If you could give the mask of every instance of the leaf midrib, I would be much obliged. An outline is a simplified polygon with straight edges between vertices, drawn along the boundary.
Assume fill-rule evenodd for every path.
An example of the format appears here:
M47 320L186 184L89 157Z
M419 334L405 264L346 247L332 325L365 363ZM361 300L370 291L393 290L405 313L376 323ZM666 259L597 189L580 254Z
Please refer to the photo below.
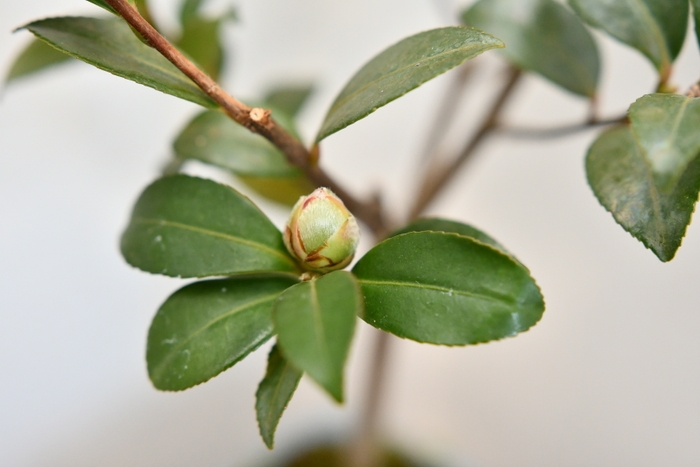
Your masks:
M370 279L362 279L358 278L358 280L361 284L406 287L430 290L433 291L449 294L459 295L467 297L496 302L505 302L516 303L515 299L509 297L496 294L490 295L466 291L429 284L411 282L395 281L374 280Z
M200 227L193 226L173 221L162 219L138 217L134 217L131 223L153 224L178 228L216 237L255 248L278 257L293 266L294 271L297 267L294 261L279 251L260 243L255 242L242 238Z
M234 315L240 312L264 303L276 299L279 293L274 293L252 301L243 304L224 313L209 321L192 333L188 335L185 339L169 350L169 352L159 365L156 366L153 371L154 379L159 379L160 374L183 348L197 336L218 322Z

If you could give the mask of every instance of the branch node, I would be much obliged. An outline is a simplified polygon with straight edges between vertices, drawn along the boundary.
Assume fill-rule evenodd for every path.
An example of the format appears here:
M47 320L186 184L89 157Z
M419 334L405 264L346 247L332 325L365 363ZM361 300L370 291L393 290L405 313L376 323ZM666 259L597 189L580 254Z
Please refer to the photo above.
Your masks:
M268 126L270 122L270 116L271 112L268 110L256 107L249 111L249 115L252 121L263 126Z

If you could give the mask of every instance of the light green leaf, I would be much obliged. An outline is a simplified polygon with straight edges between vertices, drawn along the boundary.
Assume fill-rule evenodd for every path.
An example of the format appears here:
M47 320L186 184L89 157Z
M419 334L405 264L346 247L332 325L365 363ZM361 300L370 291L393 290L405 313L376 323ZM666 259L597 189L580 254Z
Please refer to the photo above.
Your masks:
M264 101L273 107L281 110L292 117L296 115L306 102L313 90L313 85L299 85L295 86L281 86L270 90L265 97Z
M64 63L72 58L70 56L37 39L32 39L28 46L23 50L15 60L6 78L6 82L9 83L16 80L41 71L58 64Z
M273 305L273 318L275 330L278 335L278 343L284 356L296 368L305 372L328 392L338 402L343 402L343 372L355 327L356 316L362 313L363 306L361 293L356 280L350 272L337 271L298 284L286 290Z
M700 153L700 99L670 94L653 94L642 97L630 107L629 116L634 136L641 147L644 155L650 166L655 185L665 194L672 192L688 166Z
M149 331L146 357L149 375L155 387L162 390L175 391L186 389L206 381L240 361L272 336L273 328L271 317L272 303L283 291L297 282L293 277L271 276L258 276L196 282L177 291L161 306L153 320Z
M570 4L583 20L595 27L603 30L611 36L641 52L652 62L662 75L667 74L671 63L678 55L683 44L688 23L689 7L687 0L568 0Z
M284 359L276 344L269 354L267 370L264 378L261 382L256 393L256 413L261 436L269 449L273 449L275 432L283 413L291 399L303 374Z
M495 240L483 232L469 225L449 220L437 218L422 218L415 221L403 228L392 233L389 237L394 237L405 233L414 232L431 231L451 233L455 233L467 237L472 238L485 244L493 247L507 254L509 254L503 246Z
M461 27L447 27L423 32L405 39L390 47L371 60L357 72L337 97L327 114L315 142L317 142L359 120L381 107L441 74L490 49L503 47L503 43L495 37L471 28Z
M282 240L282 235L264 214L248 199L231 188L211 181L182 175L160 178L147 188L136 203L130 222L121 239L121 251L128 263L145 271L172 276L197 277L258 272L297 272L297 265L287 252Z
M506 254L473 239L455 234L423 231L408 233L387 239L368 252L352 269L361 284L365 299L365 312L363 319L371 325L399 336L421 342L449 345L461 345L481 343L508 337L527 330L540 319L544 311L544 303L539 289L526 268Z
M586 28L577 17L561 4L553 0L481 0L462 13L463 24L476 27L495 35L505 42L506 47L502 52L509 61L520 68L537 73L568 90L579 95L592 97L596 92L599 77L600 61L597 47L593 38Z
M601 135L589 150L586 161L586 169L588 181L600 203L612 214L618 224L649 248L662 262L671 261L679 247L691 218L700 188L700 159L697 158L689 164L673 192L666 194L659 192L653 182L649 167L629 127L625 126L609 130Z
M241 180L263 196L286 205L293 205L300 196L310 193L315 188L307 179L302 171L289 163L284 155L266 139L249 131L219 111L205 111L193 119L180 134L174 142L175 155L181 159L195 159L227 169L238 175ZM293 123L284 113L273 109L273 114L280 123L294 134Z
M183 25L182 34L175 44L180 50L184 52L206 73L217 82L224 63L224 54L220 40L220 29L222 21L218 19L211 19L197 18L189 21Z
M72 17L62 18L51 18L30 23L24 27L41 39L60 50L72 56L113 74L213 109L218 105L199 89L195 84L155 50L141 42L122 19L103 19Z

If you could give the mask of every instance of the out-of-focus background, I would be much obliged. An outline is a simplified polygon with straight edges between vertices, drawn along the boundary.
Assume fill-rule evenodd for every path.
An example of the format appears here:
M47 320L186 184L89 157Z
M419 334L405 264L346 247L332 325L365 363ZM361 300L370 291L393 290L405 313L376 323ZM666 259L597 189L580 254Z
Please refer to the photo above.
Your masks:
M158 393L148 382L144 358L146 331L158 305L185 282L149 275L127 266L118 253L118 239L138 193L158 175L175 133L198 111L195 106L75 62L4 89L0 103L0 466L112 466L252 466L272 461L319 437L340 438L355 428L373 331L364 324L353 346L347 407L339 407L305 379L281 421L276 451L268 452L258 437L253 407L255 387L263 375L268 345L209 383L181 393ZM585 180L583 159L595 130L567 138L535 142L498 137L489 140L475 161L430 209L430 213L470 222L494 236L528 266L544 292L548 309L539 325L516 338L476 347L446 348L393 339L391 368L381 423L388 440L422 457L464 467L700 466L700 228L695 221L674 261L665 265L619 227L597 202ZM456 11L470 2L415 0L355 0L351 2L237 0L240 21L225 30L233 51L224 84L243 100L257 98L274 83L314 81L318 89L301 116L302 132L311 139L332 99L355 70L381 49L415 32L456 22ZM399 217L419 173L417 162L426 138L425 131L451 78L448 73L323 142L323 165L358 194L381 187L394 214ZM600 101L603 115L619 115L638 97L654 89L655 74L641 55L599 35L604 63ZM526 77L507 111L508 123L549 126L584 120L586 103L534 76ZM30 34L10 31L35 18L67 14L100 14L100 10L82 0L27 0L0 3L0 70L3 74ZM495 91L503 65L492 52L479 59L478 84L466 101L457 131L451 132L447 149L457 149ZM682 90L700 77L696 39L689 36L673 77ZM159 20L173 26L177 1L154 1ZM264 202L263 207L281 226L285 210ZM192 173L222 177L204 166L190 166ZM225 7L226 1L210 0L212 10Z

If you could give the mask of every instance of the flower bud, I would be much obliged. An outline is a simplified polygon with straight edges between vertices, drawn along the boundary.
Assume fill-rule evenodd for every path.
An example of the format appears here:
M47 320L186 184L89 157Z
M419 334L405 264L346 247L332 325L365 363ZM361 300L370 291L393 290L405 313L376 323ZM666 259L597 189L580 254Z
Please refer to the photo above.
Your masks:
M323 273L343 268L351 262L359 241L359 228L355 219L342 202L331 190L322 187L317 189L308 196L302 196L294 206L284 233L284 242L289 252L298 259L303 269Z

